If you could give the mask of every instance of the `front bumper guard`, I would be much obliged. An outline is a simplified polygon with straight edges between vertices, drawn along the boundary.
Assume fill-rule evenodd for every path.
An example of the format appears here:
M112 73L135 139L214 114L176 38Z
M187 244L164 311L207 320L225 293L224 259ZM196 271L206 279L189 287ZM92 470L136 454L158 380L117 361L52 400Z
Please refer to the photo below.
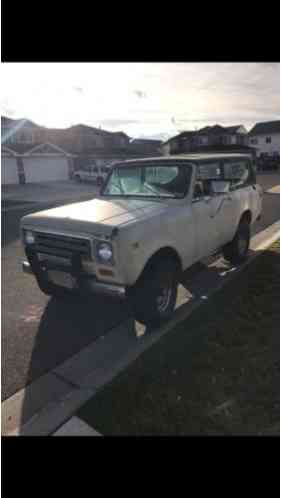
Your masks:
M112 284L101 282L96 281L94 277L86 276L80 276L79 279L83 284L83 289L90 293L108 296L119 299L125 299L126 295L125 287L120 285ZM22 263L22 269L24 273L35 276L34 271L33 273L30 263L25 260Z

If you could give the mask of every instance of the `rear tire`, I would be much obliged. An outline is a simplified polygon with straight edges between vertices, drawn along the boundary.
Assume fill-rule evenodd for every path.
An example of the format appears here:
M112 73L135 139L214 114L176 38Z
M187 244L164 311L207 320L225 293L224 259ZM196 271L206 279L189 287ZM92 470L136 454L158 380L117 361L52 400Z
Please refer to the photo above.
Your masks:
M244 262L247 258L249 250L250 240L250 223L245 219L240 221L240 222L234 238L232 241L223 248L223 254L224 258L232 264L239 264Z
M158 326L163 322L168 320L171 316L174 310L177 296L178 278L178 266L173 259L168 259L164 261L156 261L150 264L144 271L141 277L133 287L128 289L127 294L132 307L135 319L141 323L148 326Z

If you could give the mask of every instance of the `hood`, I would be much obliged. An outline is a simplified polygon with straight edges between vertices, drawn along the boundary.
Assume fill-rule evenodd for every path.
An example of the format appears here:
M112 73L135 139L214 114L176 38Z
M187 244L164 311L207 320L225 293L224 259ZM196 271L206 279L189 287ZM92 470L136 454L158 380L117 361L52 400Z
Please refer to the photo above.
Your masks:
M102 199L94 199L92 200L63 206L42 211L28 215L21 219L21 224L29 227L40 228L73 232L88 233L95 235L103 234L110 235L113 228L135 221L146 216L151 212L161 211L166 203L157 201L129 199L106 200Z

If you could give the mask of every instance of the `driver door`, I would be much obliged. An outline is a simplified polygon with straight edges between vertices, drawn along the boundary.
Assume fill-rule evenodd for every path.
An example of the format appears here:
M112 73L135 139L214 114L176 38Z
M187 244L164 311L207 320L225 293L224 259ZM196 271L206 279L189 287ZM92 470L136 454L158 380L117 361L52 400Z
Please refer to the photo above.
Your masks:
M196 260L200 260L211 255L219 246L219 240L216 221L213 215L214 211L213 201L212 197L204 192L204 182L196 179L192 201L192 208L195 230L195 236Z
M222 164L218 161L206 161L197 166L196 171L196 175L192 200L192 207L195 224L196 248L198 259L199 260L210 255L220 247L221 240L218 222L216 215L218 199L213 196L212 187L212 181L222 178Z

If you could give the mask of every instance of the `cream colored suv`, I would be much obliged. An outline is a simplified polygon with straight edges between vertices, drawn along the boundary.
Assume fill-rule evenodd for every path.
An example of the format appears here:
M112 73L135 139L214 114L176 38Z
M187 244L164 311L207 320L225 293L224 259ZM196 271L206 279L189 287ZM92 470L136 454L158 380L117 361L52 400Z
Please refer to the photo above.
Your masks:
M260 216L262 207L262 190L256 182L255 170L250 156L241 154L192 154L184 156L172 156L153 159L133 160L115 164L103 188L99 198L27 215L21 221L22 238L27 259L23 263L24 271L34 274L41 290L50 295L59 295L67 293L101 293L129 299L135 314L136 319L146 324L155 324L170 317L175 305L179 278L182 271L204 258L220 250L231 263L238 264L246 259L249 247L251 226Z

